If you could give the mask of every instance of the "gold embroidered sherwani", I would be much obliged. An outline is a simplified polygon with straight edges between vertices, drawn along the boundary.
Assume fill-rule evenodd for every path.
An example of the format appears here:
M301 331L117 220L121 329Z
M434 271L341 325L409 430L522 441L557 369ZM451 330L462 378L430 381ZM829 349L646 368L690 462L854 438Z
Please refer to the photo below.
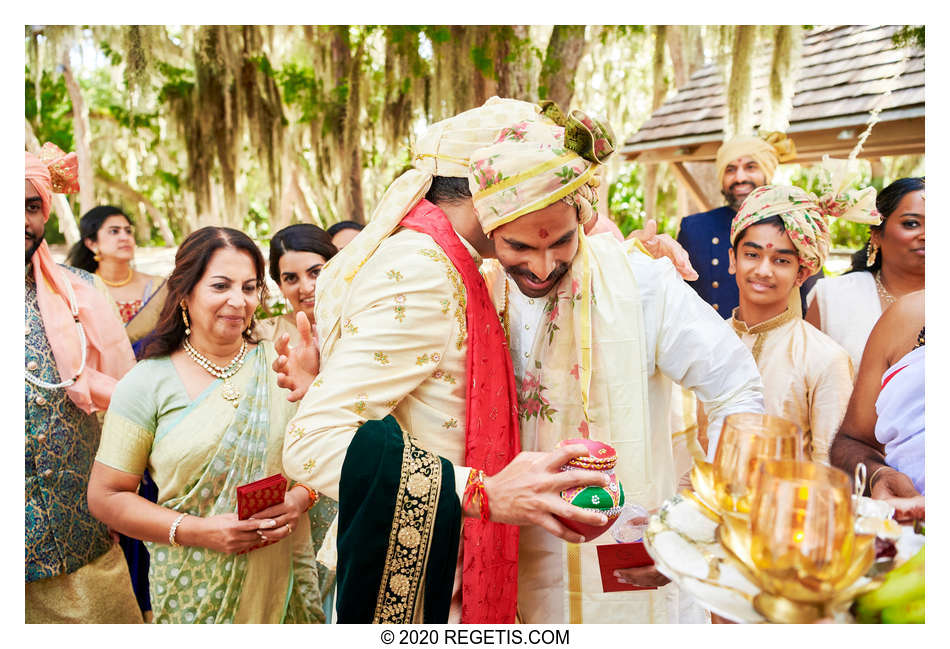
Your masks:
M456 488L461 497L470 470L462 466L464 459L465 390L467 338L465 319L465 291L459 273L429 235L405 229L386 239L351 282L340 325L321 346L331 352L322 356L320 374L301 402L296 416L290 422L284 448L284 467L289 477L337 500L340 471L349 441L362 423L392 415L420 446L456 464ZM474 250L466 243L467 249L476 257Z
M459 273L430 236L404 228L383 241L348 285L340 325L332 329L327 340L319 342L323 351L319 376L301 401L297 413L288 426L283 455L285 474L336 500L344 456L357 428L368 420L379 420L391 413L417 445L450 461L455 467L455 486L460 501L470 470L464 465L465 445L467 331L465 317L466 293ZM335 566L336 525L334 521L318 559ZM450 621L458 621L460 612L460 567L458 563ZM461 240L478 264L482 261L465 240Z
M848 354L839 344L789 310L773 318L752 327L737 319L737 308L729 322L742 341L752 352L763 380L766 413L784 418L798 425L802 431L807 452L813 460L828 464L830 447L847 408L853 385L853 369Z

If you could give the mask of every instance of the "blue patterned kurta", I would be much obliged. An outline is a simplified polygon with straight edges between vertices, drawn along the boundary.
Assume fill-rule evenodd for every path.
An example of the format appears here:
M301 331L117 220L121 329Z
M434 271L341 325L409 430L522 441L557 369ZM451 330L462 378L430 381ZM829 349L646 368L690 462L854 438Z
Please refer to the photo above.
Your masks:
M28 582L73 572L105 553L112 545L106 526L91 516L88 510L86 494L91 467L99 444L100 427L95 414L85 414L68 397L65 389L45 390L25 380L25 578ZM36 286L32 269L27 268L25 289L25 366L35 376L48 383L61 382L38 308ZM67 268L92 284L93 279L90 274L78 269Z

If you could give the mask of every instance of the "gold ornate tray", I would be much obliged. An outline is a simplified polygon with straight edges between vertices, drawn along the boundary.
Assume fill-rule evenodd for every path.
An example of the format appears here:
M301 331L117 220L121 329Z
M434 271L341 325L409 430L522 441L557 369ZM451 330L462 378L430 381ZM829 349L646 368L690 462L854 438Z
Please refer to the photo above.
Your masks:
M870 579L864 576L874 559L873 537L866 537L859 542L848 578L839 581L851 584L846 588L838 587L834 596L823 605L802 603L762 591L762 577L754 569L748 550L747 517L712 511L697 494L684 491L665 502L658 512L651 517L644 538L644 546L655 562L657 569L712 612L733 622L754 623L773 621L801 623L814 621L820 617L829 617L836 622L851 622L847 604L858 594L877 585ZM821 600L816 593L812 600ZM805 597L811 593L797 593Z

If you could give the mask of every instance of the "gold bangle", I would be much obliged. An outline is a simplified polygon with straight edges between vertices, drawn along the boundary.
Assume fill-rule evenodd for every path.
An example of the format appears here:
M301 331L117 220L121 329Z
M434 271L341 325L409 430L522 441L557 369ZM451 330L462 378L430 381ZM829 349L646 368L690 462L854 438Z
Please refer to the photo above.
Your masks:
M178 547L181 545L176 542L175 538L178 527L185 516L187 516L187 513L181 513L172 524L169 530L169 544L173 547Z
M873 490L873 486L875 478L882 469L892 468L885 464L883 464L875 470L872 474L868 482L868 488L869 494Z

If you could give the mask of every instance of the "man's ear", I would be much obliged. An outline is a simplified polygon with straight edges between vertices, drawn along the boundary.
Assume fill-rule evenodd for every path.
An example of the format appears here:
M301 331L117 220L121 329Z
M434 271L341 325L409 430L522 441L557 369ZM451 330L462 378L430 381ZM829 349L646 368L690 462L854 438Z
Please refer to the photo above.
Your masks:
M729 263L728 272L733 275L737 274L736 273L736 264L735 266L736 259L734 249L730 247L729 252Z
M809 271L804 265L799 262L799 268L796 276L795 283L795 287L801 287L809 275Z

